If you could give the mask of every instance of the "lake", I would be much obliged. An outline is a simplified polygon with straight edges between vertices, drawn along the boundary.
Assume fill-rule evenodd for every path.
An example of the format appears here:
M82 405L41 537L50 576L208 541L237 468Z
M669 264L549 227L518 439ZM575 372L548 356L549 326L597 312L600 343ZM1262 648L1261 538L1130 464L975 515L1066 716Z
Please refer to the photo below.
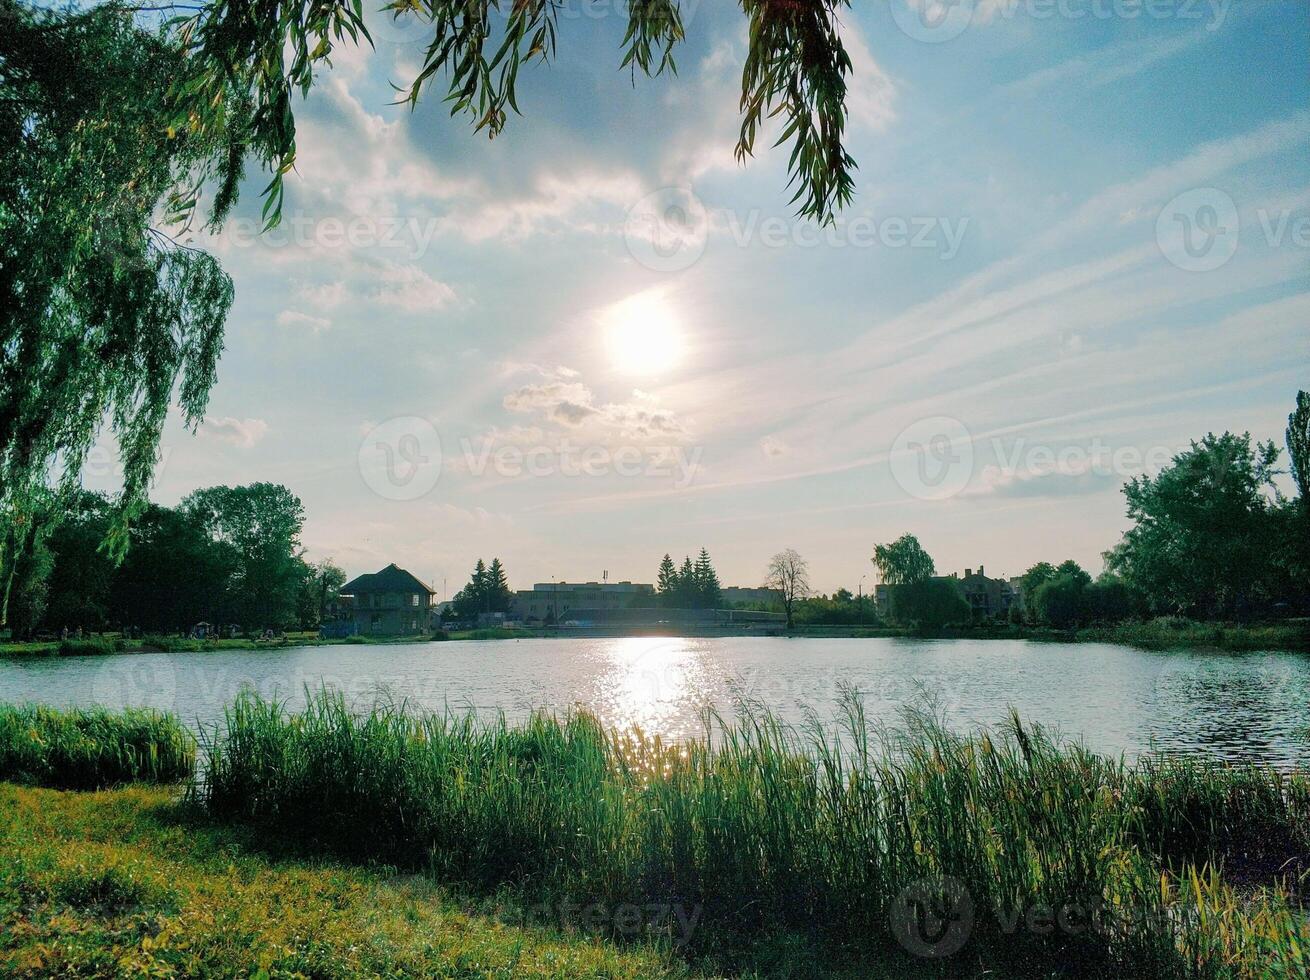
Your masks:
M843 683L862 691L869 717L894 726L904 705L929 698L958 729L998 723L1013 705L1023 718L1080 738L1097 751L1134 755L1149 751L1199 753L1226 760L1254 760L1281 767L1310 766L1310 657L1297 653L1152 652L1104 644L1066 645L994 640L719 638L560 638L73 658L0 659L0 701L74 705L143 705L174 711L192 726L213 725L243 686L298 706L307 686L340 688L356 706L389 696L425 709L501 711L516 719L537 708L587 707L612 726L638 725L648 733L676 739L698 734L707 704L729 712L736 696L757 700L792 722L803 721L807 705L827 721L835 717Z

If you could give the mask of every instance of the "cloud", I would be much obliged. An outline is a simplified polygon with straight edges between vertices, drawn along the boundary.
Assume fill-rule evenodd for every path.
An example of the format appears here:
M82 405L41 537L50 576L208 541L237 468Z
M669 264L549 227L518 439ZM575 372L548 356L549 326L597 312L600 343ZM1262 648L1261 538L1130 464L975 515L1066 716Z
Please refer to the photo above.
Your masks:
M455 290L447 284L434 279L422 270L413 266L390 266L381 270L374 298L379 302L412 313L417 313L441 310L452 304L456 298Z
M206 417L199 431L201 435L221 441L240 448L250 448L263 439L269 428L267 422L261 419L239 419L232 417Z
M852 24L846 24L842 31L842 39L852 64L852 72L848 80L847 105L851 121L873 132L882 132L897 118L894 106L897 91L891 79L876 61L861 31Z
M306 327L316 333L328 329L331 325L331 321L325 318L315 316L294 310L283 310L276 318L277 325L285 327Z
M296 294L299 298L320 309L327 310L335 309L343 305L350 296L350 292L345 283L338 281L333 283L323 284L303 284L298 287Z
M678 437L685 435L686 429L671 411L653 406L647 398L637 398L630 402L597 405L590 387L578 382L555 381L542 384L525 385L506 395L503 402L505 408L516 413L540 415L545 420L575 429L591 422L603 429L615 430L628 438Z
M985 467L978 485L966 492L965 496L981 496L997 498L1025 498L1080 497L1118 491L1126 479L1116 472L1103 460L1084 459L1073 463L1026 470L1011 470L993 466Z
M790 452L790 447L781 439L773 435L769 435L761 439L759 443L761 450L767 458L777 458L786 455Z

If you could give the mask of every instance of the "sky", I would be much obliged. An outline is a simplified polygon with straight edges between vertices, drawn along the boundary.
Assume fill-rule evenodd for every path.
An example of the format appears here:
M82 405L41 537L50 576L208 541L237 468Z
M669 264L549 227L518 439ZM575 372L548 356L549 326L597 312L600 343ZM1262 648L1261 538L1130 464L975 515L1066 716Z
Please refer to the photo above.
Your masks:
M660 557L709 550L726 585L757 586L772 553L793 547L809 561L815 589L873 587L872 547L912 531L945 573L983 566L994 576L1072 557L1094 571L1128 524L1120 488L1209 431L1244 431L1279 443L1298 387L1310 387L1310 21L1305 0L956 0L858 0L842 21L853 64L848 145L859 164L856 199L828 229L793 216L783 151L764 135L746 166L734 160L746 22L735 3L683 0L687 37L675 76L635 80L619 68L625 9L619 0L564 0L557 62L520 73L520 117L492 142L449 113L435 87L414 111L392 103L421 63L423 25L372 17L377 50L343 48L298 113L299 147L280 230L257 236L260 175L248 181L235 222L208 242L237 284L218 381L198 434L170 421L153 497L169 505L197 487L263 481L284 483L304 500L308 557L332 557L353 576L396 562L451 596L479 558L501 557L516 589L541 581L654 580ZM103 461L88 482L113 485L113 465Z

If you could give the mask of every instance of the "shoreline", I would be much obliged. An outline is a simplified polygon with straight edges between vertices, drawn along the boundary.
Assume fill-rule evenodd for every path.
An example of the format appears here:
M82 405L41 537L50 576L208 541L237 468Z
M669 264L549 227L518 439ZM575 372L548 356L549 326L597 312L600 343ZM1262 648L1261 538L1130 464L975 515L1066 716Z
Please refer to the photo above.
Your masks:
M1212 623L1156 620L1110 627L1087 627L1070 631L1014 626L963 628L924 631L895 627L827 626L799 627L790 631L774 628L652 626L648 627L489 628L454 632L436 636L320 638L294 635L271 641L237 639L199 640L176 637L151 637L129 641L111 634L77 640L0 643L0 659L16 659L168 653L285 650L332 646L367 647L422 643L556 639L689 638L888 639L925 640L1003 640L1076 645L1091 643L1115 644L1150 650L1211 650L1225 652L1285 651L1310 653L1310 621L1296 620L1265 624Z

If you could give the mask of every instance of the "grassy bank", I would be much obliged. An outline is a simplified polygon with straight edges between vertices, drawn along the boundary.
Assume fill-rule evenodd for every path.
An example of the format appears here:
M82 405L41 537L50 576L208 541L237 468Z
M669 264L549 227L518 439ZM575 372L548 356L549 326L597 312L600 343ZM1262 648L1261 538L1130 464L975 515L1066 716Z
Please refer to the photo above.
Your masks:
M1206 623L1177 618L1161 618L1144 622L1123 624L1111 627L1081 629L1076 635L1078 641L1116 643L1157 650L1180 648L1201 648L1234 651L1281 650L1310 650L1310 621L1295 621L1267 624Z
M896 737L870 730L852 699L845 738L792 731L761 714L734 727L715 721L705 741L678 746L605 731L588 715L535 719L523 727L384 709L355 718L334 697L322 696L297 718L254 698L239 700L211 748L211 768L194 799L211 818L236 821L317 852L412 867L487 893L509 886L546 901L697 909L699 923L686 948L726 969L759 966L764 937L790 936L840 963L896 962L898 969L916 969L947 951L967 971L1036 977L1053 972L1152 977L1301 976L1308 934L1294 899L1310 850L1310 782L1253 768L1211 768L1183 761L1124 764L1052 740L1014 719L999 731L959 737L920 716ZM947 924L968 919L964 933L926 929L920 924L939 907Z
M95 793L66 793L0 784L0 975L8 977L369 977L628 978L687 977L691 972L668 952L632 943L620 949L600 941L594 934L557 925L517 925L513 915L481 915L429 880L382 867L355 867L277 854L242 829L194 822L175 805L175 789L138 787Z
M140 708L114 712L93 708L62 711L45 707L0 705L0 780L57 788L90 789L130 782L172 783L188 778L194 770L196 743L174 716Z

